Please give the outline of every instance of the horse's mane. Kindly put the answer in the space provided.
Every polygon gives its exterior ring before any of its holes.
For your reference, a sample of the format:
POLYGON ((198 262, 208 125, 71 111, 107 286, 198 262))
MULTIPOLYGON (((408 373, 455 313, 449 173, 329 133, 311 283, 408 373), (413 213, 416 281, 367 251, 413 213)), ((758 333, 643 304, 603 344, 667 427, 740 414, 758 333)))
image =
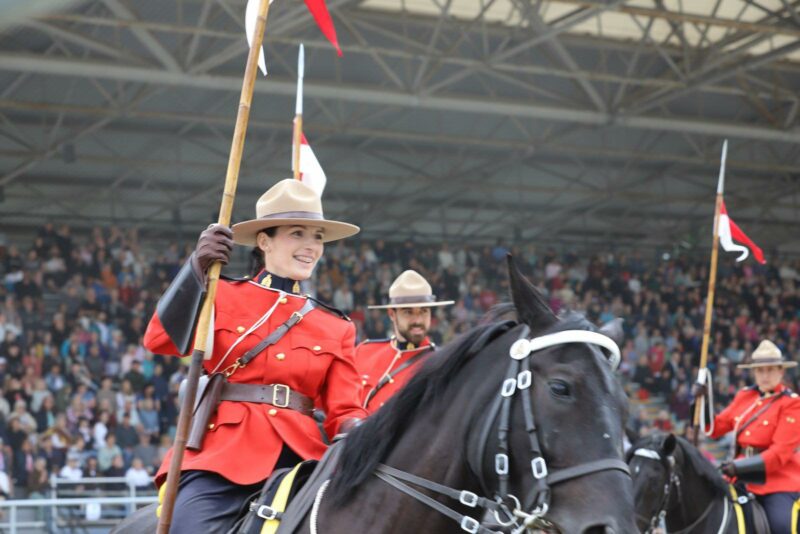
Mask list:
POLYGON ((458 372, 479 350, 475 350, 478 340, 492 329, 496 323, 490 323, 475 327, 439 349, 420 369, 411 380, 377 412, 348 434, 338 464, 336 476, 332 480, 328 492, 335 502, 343 504, 357 487, 369 477, 379 463, 391 452, 399 437, 417 413, 420 406, 430 406, 458 372))
POLYGON ((728 485, 713 464, 704 457, 700 451, 688 441, 681 437, 677 437, 678 445, 682 449, 691 469, 715 488, 720 494, 728 494, 728 485))
MULTIPOLYGON (((712 463, 707 460, 697 448, 684 438, 676 436, 677 444, 686 459, 688 469, 695 473, 713 487, 714 489, 722 494, 727 494, 728 490, 727 484, 712 463)), ((647 448, 659 451, 666 436, 664 433, 655 433, 640 440, 629 450, 625 460, 629 460, 636 448, 647 448)))
MULTIPOLYGON (((501 327, 512 325, 511 321, 497 322, 501 318, 507 318, 514 310, 513 305, 501 304, 490 310, 477 326, 440 348, 420 369, 410 381, 377 412, 347 435, 335 475, 327 494, 339 505, 343 505, 354 492, 373 472, 379 463, 389 455, 400 436, 423 406, 428 409, 441 398, 442 394, 461 369, 490 341, 509 330, 501 327)), ((547 332, 574 329, 597 330, 583 315, 573 312, 567 314, 549 328, 547 332)))

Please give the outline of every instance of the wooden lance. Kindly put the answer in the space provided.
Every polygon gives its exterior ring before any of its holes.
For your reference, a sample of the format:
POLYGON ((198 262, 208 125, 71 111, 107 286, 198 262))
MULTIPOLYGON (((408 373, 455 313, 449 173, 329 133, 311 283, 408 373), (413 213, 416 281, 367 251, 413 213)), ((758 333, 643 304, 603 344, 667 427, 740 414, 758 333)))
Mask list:
MULTIPOLYGON (((712 322, 718 259, 719 237, 719 222, 723 196, 726 158, 727 154, 727 140, 723 143, 716 201, 713 228, 713 238, 708 287, 705 312, 701 353, 700 363, 698 371, 698 378, 701 378, 701 373, 706 382, 708 380, 707 373, 708 351, 710 340, 710 333, 712 322)), ((694 436, 695 446, 697 443, 699 432, 704 429, 699 429, 702 406, 702 400, 696 399, 693 417, 694 436)))
POLYGON ((296 103, 296 110, 293 127, 293 141, 292 166, 294 179, 301 180, 300 158, 301 150, 302 135, 303 97, 304 61, 304 45, 300 44, 298 55, 298 73, 296 103))
MULTIPOLYGON (((211 358, 211 354, 205 354, 206 346, 214 300, 222 265, 216 261, 209 269, 207 292, 199 317, 188 376, 186 392, 181 405, 173 448, 173 453, 166 480, 166 486, 157 530, 158 534, 168 534, 170 528, 183 458, 186 446, 203 359, 211 358)), ((254 37, 248 55, 227 169, 218 223, 226 226, 230 225, 231 217, 239 173, 258 65, 269 9, 269 0, 260 0, 254 37)))

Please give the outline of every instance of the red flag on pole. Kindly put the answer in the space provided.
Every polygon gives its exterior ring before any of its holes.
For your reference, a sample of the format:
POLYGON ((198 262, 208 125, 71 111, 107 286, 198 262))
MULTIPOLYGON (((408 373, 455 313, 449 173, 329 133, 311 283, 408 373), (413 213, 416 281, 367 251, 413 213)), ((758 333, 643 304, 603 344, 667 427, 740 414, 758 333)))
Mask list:
POLYGON ((764 265, 766 262, 761 248, 756 245, 729 216, 724 201, 721 204, 719 224, 719 233, 720 243, 725 251, 741 253, 736 262, 745 260, 751 251, 755 260, 764 265), (742 245, 736 244, 734 241, 744 244, 742 245))
POLYGON ((343 56, 339 45, 338 40, 333 22, 324 0, 305 0, 306 5, 312 15, 320 30, 335 48, 339 56, 343 56))

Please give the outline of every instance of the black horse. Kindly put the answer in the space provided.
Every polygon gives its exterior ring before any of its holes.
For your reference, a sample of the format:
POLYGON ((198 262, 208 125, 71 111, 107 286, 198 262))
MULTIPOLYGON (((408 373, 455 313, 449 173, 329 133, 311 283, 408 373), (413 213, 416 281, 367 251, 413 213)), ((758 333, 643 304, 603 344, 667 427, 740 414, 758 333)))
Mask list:
POLYGON ((689 442, 672 434, 656 433, 638 441, 626 454, 633 478, 636 507, 637 526, 645 533, 651 532, 663 517, 669 532, 680 532, 684 534, 727 533, 738 533, 739 512, 734 508, 728 483, 722 477, 714 466, 689 442))
POLYGON ((519 323, 501 328, 496 323, 479 326, 439 350, 400 392, 345 439, 336 473, 317 495, 316 502, 296 532, 347 534, 355 532, 398 533, 522 532, 540 530, 578 534, 635 532, 632 484, 622 457, 622 437, 628 402, 612 371, 608 355, 597 346, 611 341, 577 313, 557 318, 539 293, 510 263, 511 292, 519 323), (483 518, 493 518, 494 526, 477 524, 483 518))

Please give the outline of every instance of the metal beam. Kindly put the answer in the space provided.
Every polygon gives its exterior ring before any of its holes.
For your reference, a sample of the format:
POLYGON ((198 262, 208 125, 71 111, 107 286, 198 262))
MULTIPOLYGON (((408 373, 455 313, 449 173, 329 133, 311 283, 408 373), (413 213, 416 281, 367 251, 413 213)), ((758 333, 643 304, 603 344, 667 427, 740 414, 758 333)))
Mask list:
MULTIPOLYGON (((732 122, 701 120, 687 117, 679 118, 648 116, 618 116, 604 112, 539 105, 516 101, 489 101, 476 97, 416 95, 377 87, 349 86, 306 81, 305 92, 308 97, 366 104, 371 104, 487 115, 512 116, 595 126, 617 126, 635 129, 704 134, 715 136, 790 143, 800 143, 800 129, 783 130, 732 122)), ((20 54, 0 53, 0 70, 67 76, 83 76, 167 86, 192 87, 213 90, 240 91, 241 81, 238 77, 179 73, 144 67, 137 67, 69 59, 59 59, 20 54)), ((295 80, 279 80, 272 76, 257 83, 255 89, 257 93, 291 96, 296 92, 295 80)))
MULTIPOLYGON (((182 70, 179 64, 166 48, 147 30, 132 26, 131 31, 142 44, 165 68, 171 72, 179 72, 182 70)), ((126 6, 119 0, 102 0, 106 7, 119 18, 127 20, 138 20, 139 18, 126 6)))

